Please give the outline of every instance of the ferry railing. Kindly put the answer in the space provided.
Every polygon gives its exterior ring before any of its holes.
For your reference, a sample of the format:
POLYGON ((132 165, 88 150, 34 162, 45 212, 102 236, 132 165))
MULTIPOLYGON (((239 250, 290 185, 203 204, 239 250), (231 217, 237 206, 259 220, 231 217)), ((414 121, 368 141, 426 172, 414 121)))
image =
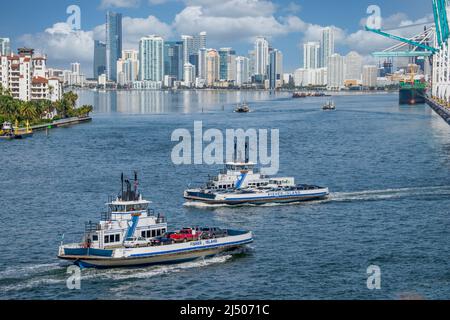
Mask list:
POLYGON ((105 211, 107 212, 102 212, 101 215, 101 221, 111 221, 112 215, 113 214, 109 211, 105 211))
POLYGON ((99 230, 100 230, 100 225, 98 223, 94 223, 90 221, 85 223, 85 233, 90 233, 95 232, 99 230))

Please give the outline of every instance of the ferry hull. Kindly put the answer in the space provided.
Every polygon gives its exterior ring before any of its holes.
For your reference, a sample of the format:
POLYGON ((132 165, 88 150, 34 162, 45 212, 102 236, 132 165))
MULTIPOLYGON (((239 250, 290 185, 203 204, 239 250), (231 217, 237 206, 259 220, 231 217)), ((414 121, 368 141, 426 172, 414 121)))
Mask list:
POLYGON ((291 196, 293 195, 285 196, 269 196, 271 195, 264 196, 225 198, 221 199, 216 197, 215 199, 211 199, 210 195, 205 195, 204 197, 200 194, 193 196, 188 193, 185 195, 185 199, 192 202, 198 202, 207 204, 212 205, 235 205, 235 206, 252 204, 250 205, 278 204, 284 204, 305 202, 312 201, 322 200, 328 198, 329 192, 324 190, 323 192, 311 194, 299 195, 291 196))
MULTIPOLYGON (((223 252, 230 251, 249 244, 253 242, 253 237, 251 232, 234 237, 230 240, 218 239, 199 241, 202 243, 197 247, 190 248, 191 243, 168 246, 163 246, 165 251, 152 252, 150 248, 145 248, 137 249, 134 253, 127 256, 117 257, 113 256, 109 257, 96 256, 92 255, 86 256, 70 255, 60 254, 58 258, 72 262, 77 265, 84 268, 101 268, 138 267, 153 265, 181 263, 207 257, 214 256, 223 252), (217 242, 214 244, 208 244, 213 242, 217 242)), ((162 247, 156 247, 157 249, 162 247)))

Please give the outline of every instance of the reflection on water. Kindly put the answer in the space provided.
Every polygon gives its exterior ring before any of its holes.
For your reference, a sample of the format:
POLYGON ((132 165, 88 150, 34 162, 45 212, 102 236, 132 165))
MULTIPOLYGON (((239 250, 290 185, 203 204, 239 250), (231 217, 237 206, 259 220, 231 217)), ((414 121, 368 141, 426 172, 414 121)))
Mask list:
POLYGON ((88 104, 93 105, 96 113, 113 113, 136 114, 169 113, 173 112, 178 113, 192 113, 214 111, 218 111, 225 107, 246 101, 246 102, 266 100, 277 98, 289 97, 291 93, 272 93, 265 91, 232 91, 228 90, 224 91, 211 90, 159 91, 144 90, 122 91, 103 91, 81 90, 76 92, 80 95, 79 105, 88 104))

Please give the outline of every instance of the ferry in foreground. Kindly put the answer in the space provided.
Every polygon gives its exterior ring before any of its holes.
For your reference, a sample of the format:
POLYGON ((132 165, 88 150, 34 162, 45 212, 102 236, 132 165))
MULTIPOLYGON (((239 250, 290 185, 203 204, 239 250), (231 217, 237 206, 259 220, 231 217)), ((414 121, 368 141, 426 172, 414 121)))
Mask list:
POLYGON ((329 196, 329 192, 328 188, 311 185, 296 185, 295 179, 291 177, 281 178, 272 178, 261 174, 258 169, 255 169, 255 164, 248 161, 242 162, 233 162, 225 164, 225 170, 220 171, 219 175, 211 179, 203 188, 191 189, 184 191, 184 198, 190 202, 196 202, 211 205, 239 205, 254 204, 258 205, 272 203, 293 203, 324 199, 329 196))
POLYGON ((248 231, 224 230, 214 227, 196 227, 186 228, 173 232, 169 232, 166 220, 163 216, 154 214, 149 207, 151 202, 144 200, 137 190, 138 180, 135 174, 134 190, 129 180, 124 180, 122 174, 122 190, 118 196, 107 204, 108 212, 103 215, 101 221, 96 224, 90 222, 86 224, 85 233, 80 243, 60 244, 58 258, 70 261, 83 268, 99 268, 132 267, 157 264, 178 263, 212 256, 247 245, 253 242, 252 232, 248 231))

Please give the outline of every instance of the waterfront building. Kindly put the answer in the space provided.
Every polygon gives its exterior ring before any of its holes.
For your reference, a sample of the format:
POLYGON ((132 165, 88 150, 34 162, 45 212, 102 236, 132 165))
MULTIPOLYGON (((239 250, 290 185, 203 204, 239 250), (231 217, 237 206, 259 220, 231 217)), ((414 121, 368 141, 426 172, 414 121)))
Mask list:
POLYGON ((150 81, 162 83, 164 79, 164 41, 162 37, 154 35, 151 35, 146 37, 141 38, 139 48, 139 60, 140 74, 139 79, 142 81, 150 81))
POLYGON ((134 67, 131 59, 124 59, 122 58, 117 61, 117 83, 122 86, 126 86, 130 84, 135 81, 136 81, 134 71, 134 67))
POLYGON ((333 54, 328 60, 328 88, 332 90, 339 90, 344 87, 345 65, 344 61, 344 57, 338 54, 333 54))
POLYGON ((257 37, 256 41, 255 42, 255 67, 254 74, 257 76, 261 76, 259 77, 264 78, 267 76, 269 61, 269 44, 267 40, 263 37, 257 37))
POLYGON ((239 56, 235 58, 236 68, 236 85, 240 87, 241 86, 245 84, 247 84, 251 82, 250 72, 249 63, 249 58, 241 56, 239 56))
POLYGON ((195 66, 189 63, 185 64, 184 65, 184 86, 188 87, 192 87, 195 83, 195 78, 196 80, 195 74, 196 74, 195 70, 195 66))
POLYGON ((282 86, 283 63, 283 57, 282 52, 276 49, 274 49, 270 52, 269 75, 269 88, 272 90, 276 89, 282 86))
POLYGON ((183 46, 183 66, 185 63, 189 63, 189 59, 190 55, 194 52, 194 37, 189 35, 182 35, 181 38, 182 38, 183 46))
POLYGON ((194 37, 194 42, 193 53, 195 53, 199 51, 200 49, 208 47, 207 46, 207 34, 206 32, 202 32, 195 36, 194 37))
POLYGON ((76 62, 72 63, 71 64, 71 70, 73 74, 81 74, 81 67, 80 63, 76 62))
POLYGON ((206 80, 207 73, 206 62, 207 49, 206 48, 202 48, 199 50, 198 57, 198 78, 204 81, 206 80))
POLYGON ((131 80, 136 82, 139 78, 139 51, 135 50, 123 50, 122 53, 122 59, 128 61, 131 65, 131 80))
POLYGON ((121 14, 108 11, 106 21, 106 69, 107 79, 111 81, 116 81, 117 75, 117 62, 121 56, 122 52, 122 16, 121 14))
POLYGON ((214 86, 215 83, 219 81, 220 65, 220 57, 218 51, 214 49, 208 49, 206 55, 206 82, 207 86, 214 86))
POLYGON ((329 59, 335 52, 335 42, 334 31, 332 27, 327 27, 322 30, 322 34, 320 46, 321 47, 320 51, 321 59, 320 67, 328 67, 328 63, 329 59))
POLYGON ((249 64, 249 68, 250 76, 254 76, 256 73, 256 55, 254 50, 249 50, 248 53, 249 64))
POLYGON ((230 48, 222 48, 217 52, 219 53, 220 61, 219 80, 222 81, 235 81, 236 76, 235 63, 235 59, 236 55, 235 51, 230 48))
POLYGON ((24 101, 41 100, 48 100, 55 101, 61 98, 62 92, 62 85, 58 78, 50 77, 46 66, 47 56, 34 56, 34 50, 22 48, 17 55, 13 54, 5 55, 0 55, 0 83, 4 89, 9 90, 13 98, 19 99, 24 101))
POLYGON ((316 69, 320 67, 320 44, 317 42, 308 42, 304 44, 303 49, 303 68, 306 69, 316 69))
POLYGON ((357 53, 358 52, 352 51, 345 56, 345 75, 344 80, 347 81, 352 81, 356 83, 360 83, 361 79, 363 60, 362 56, 357 53))
POLYGON ((1 55, 6 56, 11 54, 10 38, 0 38, 0 57, 1 55))
POLYGON ((365 65, 363 68, 362 79, 362 83, 363 87, 369 88, 373 88, 377 86, 378 67, 374 65, 365 65))
POLYGON ((106 43, 102 42, 98 40, 94 40, 94 51, 93 72, 93 76, 96 80, 101 75, 106 73, 106 43))
POLYGON ((184 51, 183 42, 181 41, 165 41, 164 44, 164 74, 175 78, 175 81, 179 81, 183 80, 184 51))
POLYGON ((328 79, 328 68, 307 69, 301 68, 295 71, 294 76, 294 82, 295 86, 299 87, 316 86, 323 86, 327 85, 328 79))

